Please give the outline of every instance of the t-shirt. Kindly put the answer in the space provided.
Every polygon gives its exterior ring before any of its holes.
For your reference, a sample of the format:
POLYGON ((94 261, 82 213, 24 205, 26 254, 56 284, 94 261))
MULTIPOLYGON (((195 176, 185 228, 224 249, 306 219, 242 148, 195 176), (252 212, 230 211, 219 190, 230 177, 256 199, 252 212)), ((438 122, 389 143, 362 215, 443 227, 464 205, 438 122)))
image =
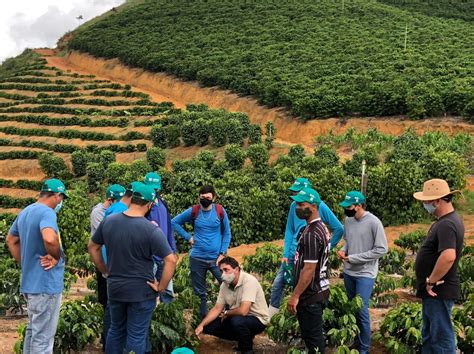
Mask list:
POLYGON ((133 302, 148 300, 155 298, 156 294, 146 282, 154 280, 152 255, 157 255, 163 258, 173 253, 165 237, 160 229, 143 217, 130 217, 123 213, 108 216, 99 226, 92 238, 93 242, 100 245, 105 245, 108 259, 107 265, 108 275, 107 282, 109 299, 114 301, 133 302))
POLYGON ((325 224, 319 218, 310 222, 299 237, 295 257, 295 287, 299 280, 301 272, 306 263, 317 263, 314 275, 311 282, 301 295, 298 303, 302 305, 315 303, 328 299, 329 293, 329 278, 328 269, 329 247, 330 234, 325 224))
POLYGON ((53 209, 41 203, 33 203, 20 212, 10 228, 9 233, 20 238, 21 266, 22 270, 20 292, 26 294, 59 294, 63 291, 64 281, 64 257, 62 256, 56 266, 46 272, 40 264, 40 256, 47 255, 41 231, 46 228, 51 228, 59 235, 57 220, 57 216, 53 209))
POLYGON ((437 294, 436 298, 444 300, 454 300, 460 297, 460 280, 457 271, 458 264, 462 253, 464 238, 464 226, 460 216, 454 211, 439 218, 430 228, 427 236, 417 253, 415 265, 417 296, 424 298, 429 297, 426 291, 426 278, 429 277, 434 267, 441 252, 447 249, 456 249, 456 259, 452 266, 445 276, 441 279, 445 283, 434 287, 433 291, 437 294))
POLYGON ((263 290, 257 279, 253 276, 241 270, 239 277, 239 279, 236 285, 233 289, 226 283, 221 283, 220 289, 217 300, 217 304, 228 305, 230 309, 239 308, 242 301, 248 301, 252 302, 248 315, 257 317, 263 325, 267 325, 269 321, 269 317, 268 308, 263 290))
POLYGON ((101 221, 103 220, 105 212, 108 209, 102 204, 104 203, 99 203, 92 209, 90 217, 91 221, 91 235, 93 235, 97 229, 101 221))

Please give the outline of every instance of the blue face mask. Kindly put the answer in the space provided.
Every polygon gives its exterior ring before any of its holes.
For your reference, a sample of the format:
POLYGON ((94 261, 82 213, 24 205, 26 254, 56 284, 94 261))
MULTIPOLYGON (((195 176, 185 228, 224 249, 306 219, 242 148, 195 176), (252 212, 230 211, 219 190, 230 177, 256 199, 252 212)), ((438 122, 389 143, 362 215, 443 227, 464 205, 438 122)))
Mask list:
POLYGON ((63 205, 63 200, 60 200, 62 201, 58 204, 56 206, 54 209, 55 212, 58 213, 59 213, 59 212, 61 209, 63 205))
POLYGON ((436 207, 432 204, 434 203, 423 203, 423 206, 428 213, 433 214, 434 214, 434 213, 436 209, 436 207))

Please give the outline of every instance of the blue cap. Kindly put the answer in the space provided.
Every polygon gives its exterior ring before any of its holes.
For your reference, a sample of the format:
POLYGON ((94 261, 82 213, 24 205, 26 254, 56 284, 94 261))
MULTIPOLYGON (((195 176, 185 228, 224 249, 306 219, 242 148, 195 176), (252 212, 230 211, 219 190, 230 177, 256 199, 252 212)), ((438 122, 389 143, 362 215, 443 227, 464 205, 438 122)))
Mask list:
POLYGON ((161 177, 158 173, 154 172, 150 172, 145 175, 144 182, 145 185, 149 185, 153 187, 153 188, 157 190, 161 190, 161 177))

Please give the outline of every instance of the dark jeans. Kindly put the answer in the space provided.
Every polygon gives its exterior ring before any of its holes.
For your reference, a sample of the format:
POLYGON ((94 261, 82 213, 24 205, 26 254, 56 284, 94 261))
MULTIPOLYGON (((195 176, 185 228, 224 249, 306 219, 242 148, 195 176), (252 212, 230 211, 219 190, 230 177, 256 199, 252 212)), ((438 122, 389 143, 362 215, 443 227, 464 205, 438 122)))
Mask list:
POLYGON ((451 319, 451 312, 454 302, 451 300, 445 300, 430 298, 424 298, 422 306, 422 317, 423 321, 422 330, 422 354, 454 354, 456 351, 454 330, 451 319))
POLYGON ((253 340, 256 335, 264 331, 265 327, 257 317, 248 315, 249 316, 234 316, 227 318, 223 321, 219 317, 204 327, 204 333, 228 340, 238 341, 238 349, 244 352, 253 350, 253 340))
POLYGON ((110 312, 108 304, 107 285, 107 281, 98 270, 96 270, 97 290, 98 302, 102 305, 104 309, 103 326, 102 341, 102 345, 103 351, 105 351, 106 341, 108 331, 110 327, 110 312))
POLYGON ((121 354, 125 348, 126 353, 133 352, 136 354, 144 354, 146 349, 146 340, 151 319, 156 303, 155 299, 138 302, 120 302, 109 300, 109 304, 111 316, 111 326, 108 333, 106 347, 106 354, 121 354))
POLYGON ((216 264, 216 260, 206 260, 198 258, 190 257, 190 263, 191 279, 192 285, 194 292, 201 300, 200 305, 200 312, 201 318, 204 318, 208 312, 207 307, 207 298, 206 279, 207 271, 210 270, 214 277, 221 283, 221 271, 216 264))
POLYGON ((357 294, 363 299, 363 307, 359 312, 357 316, 357 322, 360 332, 356 341, 358 348, 360 354, 368 354, 371 343, 371 336, 370 317, 368 308, 369 306, 369 302, 375 282, 375 278, 361 277, 356 277, 344 274, 344 283, 347 294, 351 301, 357 294))
POLYGON ((310 354, 316 353, 317 348, 321 354, 324 354, 325 346, 325 340, 323 330, 323 322, 322 318, 323 310, 325 306, 325 302, 319 302, 317 303, 302 305, 297 305, 297 310, 296 315, 300 326, 302 338, 304 341, 309 353, 310 354))

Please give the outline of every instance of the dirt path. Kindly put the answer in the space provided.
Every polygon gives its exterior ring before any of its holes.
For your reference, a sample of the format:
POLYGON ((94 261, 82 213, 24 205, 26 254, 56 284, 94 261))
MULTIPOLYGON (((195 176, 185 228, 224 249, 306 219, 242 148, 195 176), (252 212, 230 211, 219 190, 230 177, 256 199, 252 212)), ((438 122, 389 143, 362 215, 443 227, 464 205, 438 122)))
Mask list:
POLYGON ((204 103, 213 108, 223 108, 230 111, 238 111, 247 113, 253 123, 258 123, 263 127, 267 121, 273 121, 277 129, 277 138, 281 141, 292 144, 302 144, 308 147, 313 147, 313 137, 327 133, 331 130, 338 135, 351 127, 363 130, 370 128, 376 128, 382 132, 390 134, 401 134, 407 127, 411 127, 420 133, 426 130, 438 130, 453 134, 459 132, 464 132, 474 134, 474 126, 456 118, 441 118, 418 121, 407 120, 403 117, 379 118, 353 118, 343 121, 339 119, 314 120, 304 123, 291 117, 281 108, 270 109, 259 104, 255 99, 247 97, 241 97, 229 91, 216 88, 203 88, 196 82, 183 81, 173 76, 162 73, 152 73, 139 69, 130 68, 123 65, 117 60, 109 60, 99 59, 83 53, 73 52, 63 57, 59 57, 51 50, 40 50, 39 53, 43 54, 48 63, 62 70, 69 70, 83 74, 94 74, 100 79, 106 79, 134 86, 135 89, 150 94, 153 100, 173 102, 178 108, 184 107, 187 103, 204 103))

